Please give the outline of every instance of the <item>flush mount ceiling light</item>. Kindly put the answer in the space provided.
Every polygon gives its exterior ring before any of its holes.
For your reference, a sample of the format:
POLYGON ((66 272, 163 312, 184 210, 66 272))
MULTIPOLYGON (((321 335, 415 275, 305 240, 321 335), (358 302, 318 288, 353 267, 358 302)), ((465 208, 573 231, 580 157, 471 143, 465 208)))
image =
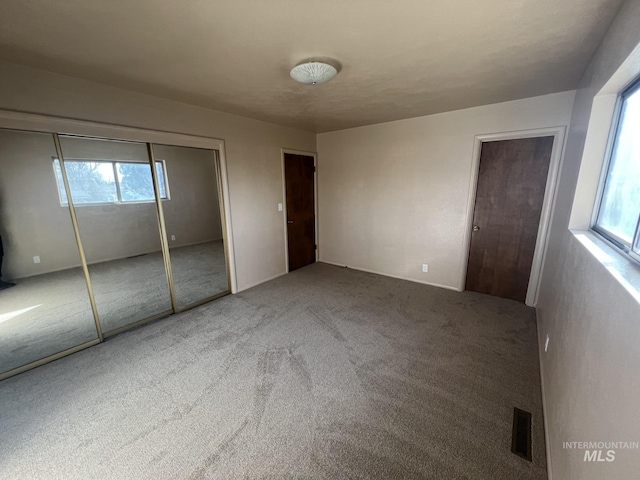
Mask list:
POLYGON ((315 85, 324 83, 332 79, 338 73, 336 68, 330 64, 318 61, 307 61, 296 66, 291 70, 290 75, 294 80, 304 84, 315 85))

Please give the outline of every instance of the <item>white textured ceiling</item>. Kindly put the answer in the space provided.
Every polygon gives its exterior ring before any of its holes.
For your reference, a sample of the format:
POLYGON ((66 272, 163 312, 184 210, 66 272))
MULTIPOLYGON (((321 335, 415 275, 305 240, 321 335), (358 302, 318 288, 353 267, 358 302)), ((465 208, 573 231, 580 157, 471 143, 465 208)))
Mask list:
POLYGON ((576 88, 581 75, 623 0, 181 0, 0 0, 0 59, 210 108, 313 131, 322 132, 510 100, 576 88), (308 57, 329 57, 339 61, 343 69, 333 81, 317 87, 298 84, 288 77, 290 68, 308 57))

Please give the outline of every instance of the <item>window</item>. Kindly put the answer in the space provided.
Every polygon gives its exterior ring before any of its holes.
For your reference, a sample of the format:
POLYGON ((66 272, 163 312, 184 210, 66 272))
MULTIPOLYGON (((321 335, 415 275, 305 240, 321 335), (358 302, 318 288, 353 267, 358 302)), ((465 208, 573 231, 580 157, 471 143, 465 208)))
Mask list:
POLYGON ((606 170, 599 207, 594 225, 594 229, 636 259, 640 259, 640 100, 640 82, 636 82, 633 86, 626 90, 621 97, 622 102, 611 155, 606 170))
MULTIPOLYGON (((75 205, 81 205, 107 203, 152 202, 155 198, 150 165, 145 163, 108 161, 65 160, 65 164, 69 185, 75 205)), ((164 165, 164 161, 156 161, 156 168, 161 199, 168 199, 167 191, 168 191, 164 165)), ((54 158, 54 168, 59 192, 62 205, 67 205, 68 201, 65 190, 59 160, 54 158)))

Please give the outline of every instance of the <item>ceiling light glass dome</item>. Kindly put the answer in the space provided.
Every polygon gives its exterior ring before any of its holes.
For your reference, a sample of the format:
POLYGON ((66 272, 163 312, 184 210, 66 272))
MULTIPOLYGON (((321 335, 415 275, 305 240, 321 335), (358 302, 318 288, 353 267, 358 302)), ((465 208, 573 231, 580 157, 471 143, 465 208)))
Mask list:
POLYGON ((293 79, 301 83, 306 84, 313 85, 325 83, 335 77, 338 72, 336 68, 324 62, 312 61, 299 64, 291 70, 290 75, 293 79))

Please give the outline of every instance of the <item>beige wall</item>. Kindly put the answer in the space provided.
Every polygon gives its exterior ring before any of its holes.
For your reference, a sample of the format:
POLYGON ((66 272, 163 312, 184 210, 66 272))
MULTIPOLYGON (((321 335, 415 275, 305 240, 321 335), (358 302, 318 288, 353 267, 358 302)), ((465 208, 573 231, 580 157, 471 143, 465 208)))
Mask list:
POLYGON ((614 463, 583 462, 584 451, 562 449, 562 441, 640 441, 640 417, 638 413, 640 394, 640 304, 600 262, 577 240, 568 227, 594 96, 611 77, 640 41, 640 1, 634 0, 624 4, 584 76, 576 97, 551 232, 551 237, 538 305, 538 326, 541 346, 548 333, 550 340, 548 351, 540 350, 552 476, 557 480, 636 479, 640 470, 640 450, 617 451, 614 463))
MULTIPOLYGON (((0 206, 0 229, 6 253, 3 271, 4 279, 14 279, 78 266, 80 262, 67 207, 60 204, 51 158, 57 156, 51 134, 0 130, 0 206), (42 261, 38 265, 33 262, 33 256, 39 256, 42 261)), ((222 232, 213 152, 199 149, 156 145, 156 159, 165 161, 170 191, 170 199, 163 202, 168 235, 176 235, 176 241, 170 241, 171 248, 222 239, 222 232)), ((160 250, 157 216, 155 203, 141 203, 77 206, 76 211, 87 259, 91 263, 137 255, 160 250)), ((142 144, 95 141, 61 137, 61 143, 66 159, 113 159, 147 162, 146 146, 142 144)))
POLYGON ((176 247, 195 244, 213 240, 218 240, 223 238, 216 176, 214 152, 205 150, 192 148, 158 145, 154 145, 154 153, 156 160, 165 160, 171 200, 163 202, 163 210, 170 247, 176 247), (175 241, 171 240, 171 235, 175 235, 175 241))
POLYGON ((231 217, 234 238, 235 260, 238 288, 242 290, 285 272, 285 247, 283 213, 277 211, 277 204, 283 202, 283 189, 281 147, 315 152, 315 134, 145 95, 11 64, 0 62, 0 109, 14 110, 156 130, 176 132, 224 139, 228 170, 231 217))
POLYGON ((320 259, 324 261, 446 287, 459 288, 462 264, 466 262, 467 252, 464 243, 475 135, 568 125, 574 97, 573 91, 550 95, 318 135, 318 150, 320 259), (429 273, 421 273, 422 263, 429 264, 429 273))

